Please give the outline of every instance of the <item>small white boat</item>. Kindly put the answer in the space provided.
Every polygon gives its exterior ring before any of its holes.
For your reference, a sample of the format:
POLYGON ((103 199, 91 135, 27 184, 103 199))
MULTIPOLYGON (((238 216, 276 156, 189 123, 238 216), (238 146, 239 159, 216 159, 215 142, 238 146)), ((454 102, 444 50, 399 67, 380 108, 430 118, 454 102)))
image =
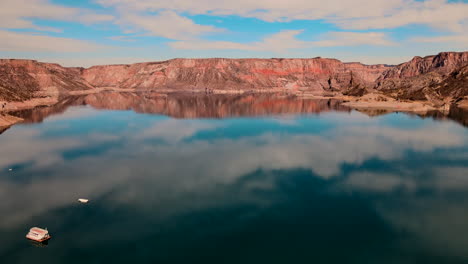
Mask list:
POLYGON ((90 200, 86 199, 81 198, 77 200, 81 203, 88 203, 89 201, 90 200))
POLYGON ((51 237, 47 229, 37 228, 39 227, 34 227, 30 229, 28 234, 26 236, 28 239, 39 242, 43 242, 49 240, 51 237))

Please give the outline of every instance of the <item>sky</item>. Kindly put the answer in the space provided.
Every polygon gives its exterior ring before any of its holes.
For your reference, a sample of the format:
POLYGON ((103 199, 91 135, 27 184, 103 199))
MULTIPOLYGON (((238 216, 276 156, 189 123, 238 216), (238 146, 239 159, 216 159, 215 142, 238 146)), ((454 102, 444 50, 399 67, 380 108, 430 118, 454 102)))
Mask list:
POLYGON ((336 58, 346 62, 357 61, 369 64, 398 64, 417 56, 431 55, 443 51, 468 51, 468 0, 268 0, 70 0, 0 0, 0 58, 21 58, 60 63, 65 66, 84 66, 165 60, 175 58, 204 58, 215 57, 238 58, 302 58, 323 57, 336 58))

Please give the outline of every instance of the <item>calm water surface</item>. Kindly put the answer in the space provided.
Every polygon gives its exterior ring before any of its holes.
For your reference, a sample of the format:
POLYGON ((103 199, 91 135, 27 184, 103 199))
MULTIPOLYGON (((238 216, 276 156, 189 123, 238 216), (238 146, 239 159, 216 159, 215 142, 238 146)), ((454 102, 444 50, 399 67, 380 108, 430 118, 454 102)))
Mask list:
POLYGON ((426 118, 398 113, 374 116, 343 108, 333 102, 283 98, 255 100, 249 97, 174 98, 147 96, 145 100, 128 95, 107 94, 107 102, 97 96, 69 99, 61 105, 15 113, 28 121, 2 132, 0 138, 0 263, 357 263, 468 263, 468 129, 460 121, 426 118), (32 244, 23 237, 31 226, 47 227, 53 237, 45 248, 32 244), (77 198, 88 198, 92 201, 85 206, 76 202, 77 198))

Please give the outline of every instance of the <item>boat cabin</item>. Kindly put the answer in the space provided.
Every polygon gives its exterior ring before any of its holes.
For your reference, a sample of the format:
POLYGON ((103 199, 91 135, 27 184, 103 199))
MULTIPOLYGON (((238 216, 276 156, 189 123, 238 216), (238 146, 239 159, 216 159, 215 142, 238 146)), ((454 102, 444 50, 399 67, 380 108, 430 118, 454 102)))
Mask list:
POLYGON ((36 227, 34 227, 30 229, 28 235, 27 233, 26 238, 39 242, 42 242, 47 240, 51 238, 50 237, 48 230, 36 227))

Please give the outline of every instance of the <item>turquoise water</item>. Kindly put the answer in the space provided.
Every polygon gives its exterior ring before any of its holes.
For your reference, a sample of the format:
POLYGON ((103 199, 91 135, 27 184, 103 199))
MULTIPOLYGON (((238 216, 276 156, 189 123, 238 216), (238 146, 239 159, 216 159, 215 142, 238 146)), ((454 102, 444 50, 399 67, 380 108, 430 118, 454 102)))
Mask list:
POLYGON ((444 263, 468 263, 468 129, 457 122, 396 113, 373 117, 355 111, 310 113, 284 112, 270 115, 180 119, 163 115, 137 113, 131 110, 99 110, 87 105, 67 107, 63 113, 47 116, 42 122, 16 125, 0 134, 0 263, 444 263), (46 246, 40 247, 29 242, 23 237, 32 226, 47 227, 53 237, 46 246), (85 205, 75 202, 79 198, 89 198, 91 202, 85 205))

